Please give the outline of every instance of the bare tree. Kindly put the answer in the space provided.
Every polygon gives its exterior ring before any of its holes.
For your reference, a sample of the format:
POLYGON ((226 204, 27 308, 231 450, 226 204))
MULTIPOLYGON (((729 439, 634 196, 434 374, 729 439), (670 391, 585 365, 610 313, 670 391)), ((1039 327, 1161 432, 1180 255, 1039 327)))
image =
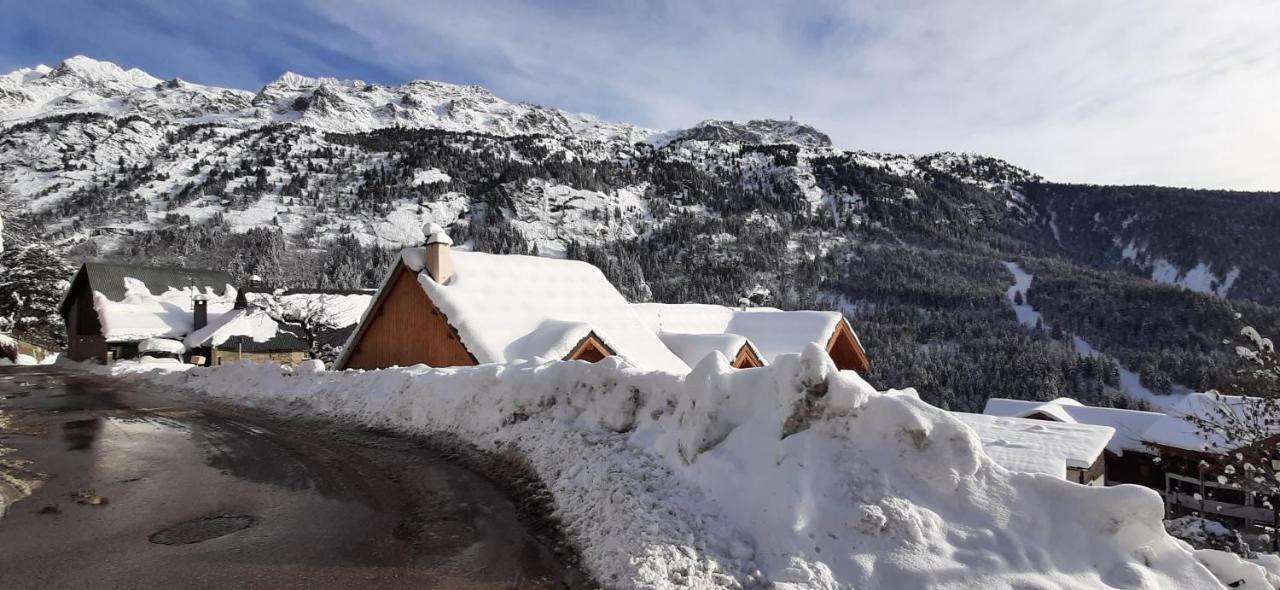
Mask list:
POLYGON ((308 348, 308 357, 324 359, 326 355, 320 340, 321 334, 343 327, 340 323, 341 317, 337 307, 340 303, 341 295, 329 294, 299 294, 284 296, 264 294, 262 300, 259 304, 270 317, 280 323, 298 327, 302 333, 302 337, 308 348))
MULTIPOLYGON (((1210 391, 1205 406, 1181 418, 1192 424, 1218 459, 1216 464, 1201 465, 1222 485, 1239 490, 1251 497, 1254 505, 1270 510, 1272 525, 1280 525, 1280 387, 1280 360, 1272 340, 1261 335, 1252 326, 1243 325, 1236 341, 1226 340, 1223 344, 1234 345, 1237 353, 1246 363, 1237 375, 1238 379, 1222 392, 1210 391)), ((1273 551, 1280 551, 1280 536, 1274 528, 1271 535, 1273 551)))

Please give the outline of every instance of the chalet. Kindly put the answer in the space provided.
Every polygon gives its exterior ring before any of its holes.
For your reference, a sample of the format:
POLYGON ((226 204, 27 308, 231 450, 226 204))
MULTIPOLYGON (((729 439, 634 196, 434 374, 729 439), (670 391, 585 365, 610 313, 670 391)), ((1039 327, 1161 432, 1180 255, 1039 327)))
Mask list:
POLYGON ((451 240, 439 226, 430 225, 426 247, 402 250, 336 364, 337 369, 369 369, 420 364, 442 367, 541 360, 583 360, 592 362, 615 355, 640 368, 684 373, 690 370, 637 316, 626 301, 598 269, 584 262, 536 257, 451 251, 451 240))
POLYGON ((953 412, 952 415, 961 420, 978 434, 985 453, 994 461, 1010 471, 1045 474, 1086 485, 1102 486, 1106 479, 1106 465, 1103 454, 1115 431, 1110 427, 1093 425, 1043 421, 1034 419, 1001 417, 982 414, 953 412))
MULTIPOLYGON (((1244 463, 1264 465, 1267 472, 1280 471, 1280 465, 1266 465, 1266 458, 1251 447, 1230 448, 1230 444, 1214 433, 1199 431, 1187 417, 1214 417, 1225 411, 1235 413, 1241 424, 1255 424, 1247 417, 1249 405, 1266 403, 1258 398, 1191 393, 1187 395, 1162 418, 1149 427, 1142 438, 1159 456, 1164 478, 1162 490, 1170 511, 1174 513, 1194 512, 1248 526, 1258 523, 1274 524, 1277 520, 1275 510, 1264 505, 1272 502, 1264 496, 1256 496, 1227 483, 1219 483, 1223 455, 1239 455, 1244 463)), ((1262 444, 1270 446, 1280 443, 1280 424, 1261 427, 1262 444)))
POLYGON ((75 361, 95 360, 105 364, 114 359, 136 357, 138 343, 149 338, 182 338, 195 329, 194 297, 207 297, 207 314, 221 314, 231 309, 236 296, 230 276, 222 271, 88 262, 78 270, 60 306, 60 313, 66 323, 68 346, 64 356, 75 361))
MULTIPOLYGON (((839 369, 865 372, 869 366, 865 352, 860 341, 842 313, 830 311, 784 311, 772 308, 736 309, 719 305, 640 303, 632 306, 648 327, 665 340, 681 340, 683 335, 700 335, 723 334, 741 336, 743 340, 740 349, 727 357, 736 364, 743 355, 756 354, 761 364, 767 364, 783 354, 800 353, 811 343, 817 343, 825 348, 839 369)), ((711 341, 703 341, 696 347, 688 347, 688 355, 704 357, 716 350, 711 341)))
POLYGON ((1157 489, 1163 489, 1163 472, 1155 460, 1156 450, 1143 441, 1144 434, 1156 422, 1167 417, 1163 413, 1113 408, 1087 406, 1071 398, 1059 398, 1048 402, 992 398, 987 401, 983 414, 1000 417, 1023 418, 1071 424, 1083 424, 1111 427, 1115 433, 1105 447, 1106 484, 1134 483, 1157 489))

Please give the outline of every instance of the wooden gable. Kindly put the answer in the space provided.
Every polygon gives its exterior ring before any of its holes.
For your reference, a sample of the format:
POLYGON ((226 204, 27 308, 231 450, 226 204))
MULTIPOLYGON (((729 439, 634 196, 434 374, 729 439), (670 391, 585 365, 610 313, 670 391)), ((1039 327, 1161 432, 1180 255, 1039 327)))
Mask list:
POLYGON ((594 332, 591 332, 579 342, 569 354, 565 356, 563 360, 581 360, 592 363, 598 362, 606 357, 615 355, 614 351, 604 344, 594 332))
POLYGON ((750 344, 744 343, 732 361, 731 366, 738 369, 763 367, 763 363, 750 344))
POLYGON ((861 373, 866 371, 869 367, 869 363, 865 353, 846 321, 841 320, 827 344, 827 350, 838 369, 843 370, 853 370, 861 373))
POLYGON ((361 324, 348 345, 350 350, 345 351, 339 369, 373 369, 420 364, 436 367, 469 366, 478 364, 474 356, 468 351, 455 330, 419 284, 417 274, 404 265, 402 261, 397 261, 396 266, 375 299, 361 324))

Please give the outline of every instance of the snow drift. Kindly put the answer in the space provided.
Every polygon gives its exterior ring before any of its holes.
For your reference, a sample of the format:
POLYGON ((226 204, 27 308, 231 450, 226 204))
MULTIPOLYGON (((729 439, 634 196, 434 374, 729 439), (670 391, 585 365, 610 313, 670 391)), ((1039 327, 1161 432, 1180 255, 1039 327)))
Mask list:
POLYGON ((146 372, 120 365, 110 371, 194 389, 230 401, 285 413, 316 414, 409 433, 449 432, 484 449, 521 454, 551 492, 566 533, 582 548, 584 564, 604 586, 624 588, 696 587, 871 588, 967 587, 972 588, 1206 588, 1220 585, 1187 547, 1164 532, 1162 499, 1153 491, 1133 486, 1095 489, 1048 476, 1012 473, 990 461, 973 431, 946 412, 921 402, 912 390, 877 392, 854 373, 836 371, 822 349, 813 345, 802 355, 787 355, 764 369, 732 370, 720 354, 710 357, 685 376, 639 371, 610 358, 599 363, 565 362, 441 369, 423 367, 338 373, 235 363, 214 368, 146 372))

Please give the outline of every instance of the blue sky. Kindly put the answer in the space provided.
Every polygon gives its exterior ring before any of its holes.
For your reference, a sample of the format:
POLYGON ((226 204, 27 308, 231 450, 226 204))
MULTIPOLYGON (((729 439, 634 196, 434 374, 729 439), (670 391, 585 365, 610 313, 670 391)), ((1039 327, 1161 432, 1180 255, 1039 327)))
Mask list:
POLYGON ((968 0, 960 3, 907 0, 774 2, 637 0, 632 2, 470 0, 270 1, 0 0, 0 72, 83 54, 167 78, 175 76, 202 83, 254 89, 285 71, 393 83, 419 78, 485 85, 502 98, 524 100, 660 128, 682 127, 707 118, 793 117, 827 131, 841 147, 911 153, 962 149, 1000 156, 1055 180, 1280 190, 1280 10, 1280 3, 1258 0, 1206 1, 968 0))

